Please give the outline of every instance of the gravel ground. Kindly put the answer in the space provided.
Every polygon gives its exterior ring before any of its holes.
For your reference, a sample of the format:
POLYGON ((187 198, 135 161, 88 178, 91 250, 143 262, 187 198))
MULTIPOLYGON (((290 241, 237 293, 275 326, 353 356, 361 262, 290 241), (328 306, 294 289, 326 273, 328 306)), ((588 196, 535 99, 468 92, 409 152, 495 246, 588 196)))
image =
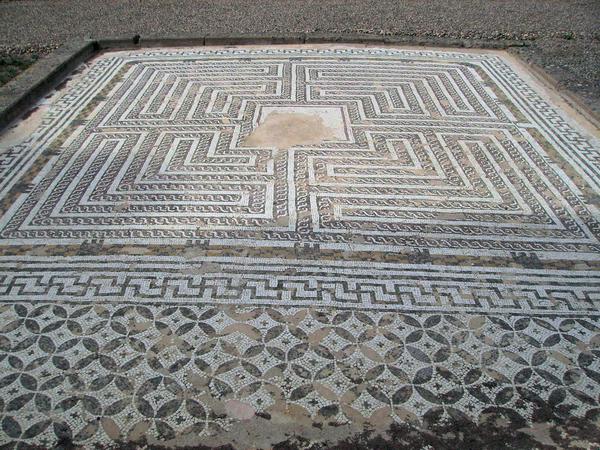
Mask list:
POLYGON ((36 57, 33 55, 0 55, 0 86, 1 86, 20 73, 36 61, 36 57))
POLYGON ((180 33, 256 33, 317 32, 351 33, 357 32, 406 36, 472 39, 510 39, 527 40, 530 46, 511 50, 546 70, 560 85, 579 95, 600 118, 600 0, 592 0, 300 0, 77 0, 0 0, 0 53, 47 53, 69 39, 115 36, 132 36, 136 34, 146 37, 180 33))

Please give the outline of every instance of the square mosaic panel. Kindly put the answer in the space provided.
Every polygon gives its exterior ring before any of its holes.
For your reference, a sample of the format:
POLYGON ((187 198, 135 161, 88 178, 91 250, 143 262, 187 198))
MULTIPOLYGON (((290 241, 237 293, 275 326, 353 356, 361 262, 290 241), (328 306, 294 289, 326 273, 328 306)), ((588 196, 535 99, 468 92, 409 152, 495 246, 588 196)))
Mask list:
POLYGON ((532 419, 532 397, 579 418, 598 410, 598 307, 600 300, 599 149, 525 81, 517 69, 499 53, 336 47, 171 49, 108 53, 96 59, 49 109, 40 125, 25 141, 0 154, 0 417, 5 442, 50 445, 63 438, 87 445, 137 437, 169 442, 184 435, 210 436, 226 433, 240 417, 216 413, 235 401, 260 414, 294 405, 307 417, 348 423, 384 416, 421 420, 429 414, 462 414, 474 420, 491 408, 504 408, 526 421, 532 419))

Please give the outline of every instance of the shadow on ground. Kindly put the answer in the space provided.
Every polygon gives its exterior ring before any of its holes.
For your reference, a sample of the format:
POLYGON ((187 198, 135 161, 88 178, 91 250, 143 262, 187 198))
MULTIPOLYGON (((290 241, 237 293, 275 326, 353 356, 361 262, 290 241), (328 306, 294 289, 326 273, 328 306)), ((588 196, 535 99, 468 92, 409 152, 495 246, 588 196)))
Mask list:
MULTIPOLYGON (((530 399, 533 412, 531 425, 510 410, 500 407, 483 412, 479 423, 475 423, 454 408, 441 408, 424 418, 423 427, 419 427, 408 422, 392 423, 386 431, 377 431, 373 426, 333 443, 328 438, 328 428, 341 426, 337 424, 312 424, 319 429, 323 439, 315 441, 299 435, 291 435, 281 442, 273 442, 271 448, 275 450, 315 450, 420 449, 424 448, 437 449, 561 449, 595 448, 600 445, 599 410, 590 410, 585 418, 567 417, 569 412, 554 408, 552 400, 544 402, 540 399, 530 399)), ((142 448, 149 450, 165 450, 171 448, 177 448, 185 450, 228 450, 255 447, 249 437, 247 442, 234 445, 208 446, 200 444, 179 446, 176 440, 167 445, 149 443, 144 439, 134 442, 116 441, 114 445, 95 447, 102 449, 132 450, 142 448)), ((274 425, 269 425, 270 417, 267 413, 237 425, 243 428, 258 420, 261 429, 267 430, 274 425)), ((55 448, 59 450, 79 449, 84 447, 73 444, 69 436, 65 436, 55 448)), ((222 435, 219 440, 225 439, 222 435)))

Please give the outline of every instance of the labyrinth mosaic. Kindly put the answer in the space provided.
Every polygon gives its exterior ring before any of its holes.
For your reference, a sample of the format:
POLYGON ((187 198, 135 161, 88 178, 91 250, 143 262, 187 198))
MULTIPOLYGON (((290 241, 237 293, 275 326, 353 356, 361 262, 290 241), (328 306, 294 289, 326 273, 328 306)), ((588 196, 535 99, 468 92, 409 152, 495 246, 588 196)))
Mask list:
POLYGON ((600 289, 600 148, 538 93, 502 54, 342 47, 156 50, 109 53, 96 58, 49 108, 40 125, 23 141, 0 152, 0 443, 12 449, 27 444, 49 446, 66 441, 87 446, 139 439, 174 444, 225 435, 245 420, 276 417, 316 424, 372 423, 383 419, 420 425, 431 416, 477 418, 496 410, 528 422, 542 402, 567 418, 600 415, 599 319, 600 289))

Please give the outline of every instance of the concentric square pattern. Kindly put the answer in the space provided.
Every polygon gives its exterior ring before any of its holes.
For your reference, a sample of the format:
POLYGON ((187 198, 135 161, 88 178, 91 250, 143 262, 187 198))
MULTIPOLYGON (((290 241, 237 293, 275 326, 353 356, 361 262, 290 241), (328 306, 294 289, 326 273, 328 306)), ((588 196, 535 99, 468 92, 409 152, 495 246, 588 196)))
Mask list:
MULTIPOLYGON (((598 152, 575 131, 497 55, 385 50, 281 50, 123 53, 99 59, 80 82, 51 109, 51 117, 33 138, 1 156, 3 213, 0 223, 0 245, 76 245, 93 242, 100 245, 189 245, 246 249, 258 256, 279 256, 273 249, 292 249, 295 257, 327 251, 333 260, 362 260, 347 255, 362 251, 382 256, 389 262, 439 262, 431 277, 435 280, 449 268, 480 284, 482 276, 477 267, 519 266, 531 269, 589 268, 599 257, 598 152), (253 144, 252 133, 273 115, 296 114, 322 123, 330 134, 317 143, 294 140, 295 124, 290 127, 291 145, 253 144)), ((597 273, 578 270, 554 273, 562 291, 552 295, 546 282, 525 293, 520 285, 511 296, 541 304, 568 297, 574 304, 554 303, 557 309, 588 309, 597 297, 597 273)), ((399 298, 406 287, 414 292, 413 280, 403 288, 401 279, 384 284, 378 274, 375 288, 343 285, 347 304, 358 302, 406 304, 399 298)), ((474 306, 482 298, 501 299, 504 280, 481 285, 486 295, 466 295, 474 306)), ((186 277, 191 294, 178 290, 183 299, 201 292, 214 299, 194 278, 186 277)), ((119 282, 121 294, 148 296, 140 286, 129 286, 128 278, 119 282)), ((322 290, 304 298, 283 290, 298 301, 323 299, 322 290)), ((426 297, 440 295, 422 284, 417 289, 426 297)), ((280 295, 259 300, 279 302, 280 295)), ((103 291, 80 291, 92 297, 103 291)), ((309 290, 323 286, 314 279, 309 290)), ((231 301, 244 291, 235 288, 231 301)), ((457 288, 444 277, 447 289, 457 288)), ((524 303, 516 299, 513 305, 520 309, 524 303)), ((421 300, 410 294, 412 305, 421 300)))
MULTIPOLYGON (((597 169, 585 158, 582 143, 546 133, 551 120, 530 107, 532 100, 505 83, 508 69, 496 58, 465 58, 458 54, 451 60, 435 60, 435 55, 390 54, 375 61, 367 51, 344 54, 272 54, 187 56, 139 55, 101 60, 87 77, 93 78, 95 92, 69 97, 69 117, 51 131, 64 137, 58 142, 45 141, 44 151, 57 153, 51 164, 15 200, 1 222, 1 242, 79 242, 94 238, 117 243, 196 240, 254 246, 261 240, 286 246, 309 242, 328 248, 396 251, 422 246, 441 254, 496 254, 508 251, 537 252, 538 256, 585 259, 598 257, 598 216, 549 154, 562 161, 577 162, 577 175, 584 179, 596 175, 597 169), (344 138, 311 146, 298 146, 281 151, 243 145, 263 110, 304 108, 336 110, 344 138), (504 104, 497 97, 511 95, 511 102, 504 104)), ((13 164, 5 163, 6 170, 16 176, 13 164)), ((5 179, 5 196, 14 178, 5 179)))

